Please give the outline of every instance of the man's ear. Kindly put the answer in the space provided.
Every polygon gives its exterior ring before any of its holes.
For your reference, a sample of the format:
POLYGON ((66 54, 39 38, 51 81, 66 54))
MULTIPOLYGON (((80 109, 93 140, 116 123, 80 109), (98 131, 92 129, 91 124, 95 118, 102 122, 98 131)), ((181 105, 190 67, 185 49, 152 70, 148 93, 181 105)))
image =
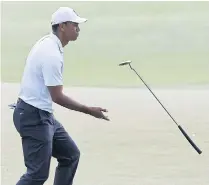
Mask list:
POLYGON ((64 31, 64 28, 65 24, 63 23, 62 22, 59 26, 61 31, 64 31))

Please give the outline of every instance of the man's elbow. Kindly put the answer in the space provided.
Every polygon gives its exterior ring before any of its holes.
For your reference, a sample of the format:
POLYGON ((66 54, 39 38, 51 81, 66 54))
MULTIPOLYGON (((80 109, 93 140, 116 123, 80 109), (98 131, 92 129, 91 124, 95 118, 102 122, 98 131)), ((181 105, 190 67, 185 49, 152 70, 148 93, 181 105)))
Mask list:
POLYGON ((60 101, 60 96, 56 95, 51 95, 52 101, 55 103, 59 103, 60 101))

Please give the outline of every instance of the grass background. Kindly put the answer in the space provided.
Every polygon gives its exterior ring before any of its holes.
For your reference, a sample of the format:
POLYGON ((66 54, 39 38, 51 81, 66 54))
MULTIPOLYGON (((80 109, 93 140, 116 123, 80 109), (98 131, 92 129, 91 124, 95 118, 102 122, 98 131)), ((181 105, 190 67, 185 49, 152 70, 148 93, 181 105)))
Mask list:
POLYGON ((80 25, 81 31, 79 39, 75 42, 70 43, 65 49, 65 64, 64 75, 65 85, 78 86, 135 87, 143 85, 136 75, 126 67, 122 68, 118 67, 118 63, 127 60, 133 60, 133 66, 142 76, 149 85, 164 86, 202 84, 209 84, 209 2, 101 2, 46 2, 2 2, 2 10, 1 17, 2 25, 1 29, 2 37, 1 42, 2 46, 1 71, 2 82, 20 82, 26 57, 32 46, 39 38, 51 31, 50 24, 51 15, 59 6, 68 6, 73 8, 82 16, 88 18, 88 22, 80 25))

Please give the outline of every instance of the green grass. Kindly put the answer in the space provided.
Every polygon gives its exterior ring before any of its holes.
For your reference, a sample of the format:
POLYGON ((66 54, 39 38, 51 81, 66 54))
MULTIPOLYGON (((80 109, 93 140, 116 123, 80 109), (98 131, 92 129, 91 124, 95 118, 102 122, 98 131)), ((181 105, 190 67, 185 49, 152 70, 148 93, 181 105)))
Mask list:
POLYGON ((169 85, 202 84, 209 83, 209 2, 2 2, 2 44, 1 73, 3 82, 20 82, 26 57, 34 42, 50 31, 50 22, 51 14, 60 6, 66 6, 73 7, 80 15, 89 19, 87 23, 80 25, 81 30, 80 37, 76 42, 70 43, 65 49, 65 60, 64 77, 66 85, 87 86, 140 86, 142 84, 134 73, 126 67, 122 68, 118 68, 118 63, 127 60, 132 60, 135 68, 149 84, 156 85, 169 85))

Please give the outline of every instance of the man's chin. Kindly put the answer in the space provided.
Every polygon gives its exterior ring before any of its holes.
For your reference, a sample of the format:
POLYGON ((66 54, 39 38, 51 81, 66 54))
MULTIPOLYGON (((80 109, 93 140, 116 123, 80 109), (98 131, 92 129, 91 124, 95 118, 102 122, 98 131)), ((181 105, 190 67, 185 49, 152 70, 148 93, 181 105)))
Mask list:
POLYGON ((76 41, 78 37, 75 38, 70 40, 71 41, 76 41))

